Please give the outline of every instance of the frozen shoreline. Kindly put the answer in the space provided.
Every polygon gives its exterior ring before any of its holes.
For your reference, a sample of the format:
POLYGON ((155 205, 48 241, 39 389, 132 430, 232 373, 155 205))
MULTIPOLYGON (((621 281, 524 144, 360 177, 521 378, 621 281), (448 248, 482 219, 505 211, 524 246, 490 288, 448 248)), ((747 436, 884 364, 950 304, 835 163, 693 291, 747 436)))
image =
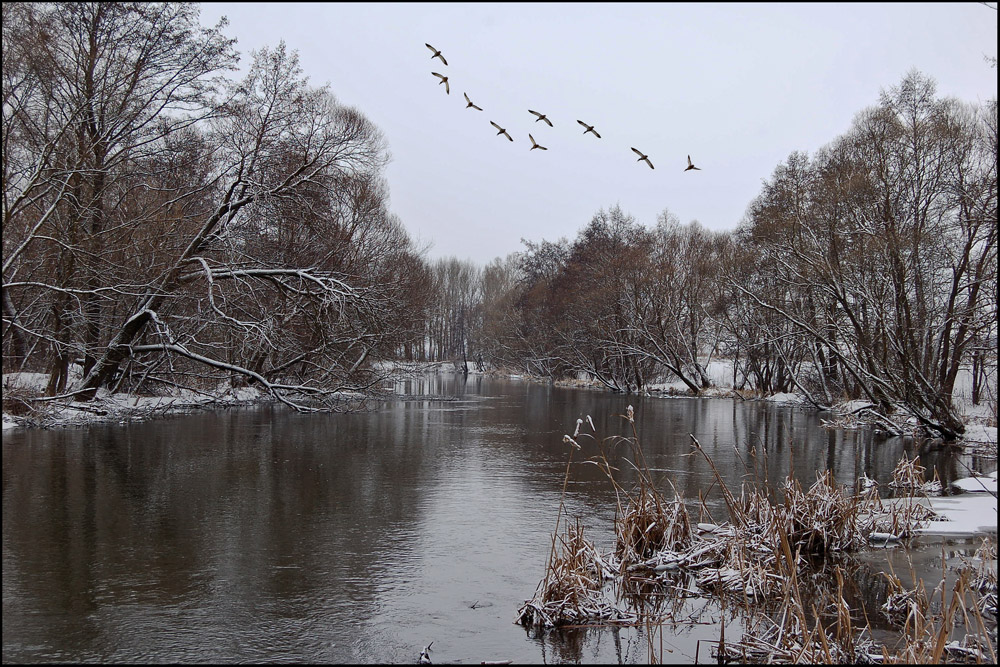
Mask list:
MULTIPOLYGON (((79 426, 97 423, 141 421, 166 415, 187 412, 195 410, 255 405, 268 401, 268 397, 255 388, 220 388, 219 394, 210 394, 186 390, 174 390, 167 396, 143 397, 123 393, 113 394, 105 390, 99 391, 94 400, 87 403, 67 403, 53 404, 42 419, 34 418, 23 418, 3 412, 3 430, 20 427, 40 427, 45 428, 79 426)), ((47 376, 42 374, 15 374, 39 377, 18 378, 9 385, 9 375, 3 375, 3 386, 5 394, 10 389, 42 389, 47 381, 47 376)))

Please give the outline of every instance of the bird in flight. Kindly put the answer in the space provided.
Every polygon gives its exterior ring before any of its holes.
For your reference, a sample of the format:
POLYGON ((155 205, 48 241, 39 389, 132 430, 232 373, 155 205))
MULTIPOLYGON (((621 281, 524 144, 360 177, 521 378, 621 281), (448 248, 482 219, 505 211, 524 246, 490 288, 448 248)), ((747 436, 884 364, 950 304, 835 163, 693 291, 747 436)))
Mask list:
POLYGON ((697 170, 701 170, 701 169, 693 165, 692 161, 691 160, 690 155, 687 156, 688 162, 688 167, 683 171, 693 170, 691 169, 697 170))
POLYGON ((586 128, 584 134, 589 132, 594 134, 597 138, 601 138, 601 135, 595 131, 593 126, 587 124, 580 120, 576 121, 586 128))
POLYGON ((447 62, 441 53, 441 51, 436 49, 429 44, 425 43, 425 46, 433 52, 431 59, 437 57, 447 66, 447 62))
POLYGON ((651 162, 648 158, 648 156, 644 154, 636 148, 632 147, 631 150, 632 150, 641 157, 636 161, 645 161, 649 166, 652 170, 654 168, 651 162))
POLYGON ((528 112, 538 117, 535 122, 542 121, 546 122, 551 128, 553 126, 552 122, 548 119, 546 115, 540 113, 529 109, 528 112))
POLYGON ((547 150, 547 148, 536 143, 531 134, 529 134, 529 139, 531 140, 532 144, 531 148, 528 151, 533 150, 537 148, 543 150, 547 150))
POLYGON ((502 134, 508 138, 512 142, 513 140, 504 128, 501 127, 494 122, 490 121, 491 125, 492 125, 499 130, 497 134, 498 135, 502 134))
POLYGON ((466 93, 463 92, 463 97, 464 95, 466 102, 467 100, 467 104, 466 108, 472 107, 473 108, 481 111, 484 110, 480 107, 474 104, 469 98, 466 93))
POLYGON ((439 86, 442 82, 446 87, 446 93, 450 95, 450 87, 448 83, 448 77, 447 77, 433 71, 432 74, 440 78, 442 80, 439 82, 439 86))

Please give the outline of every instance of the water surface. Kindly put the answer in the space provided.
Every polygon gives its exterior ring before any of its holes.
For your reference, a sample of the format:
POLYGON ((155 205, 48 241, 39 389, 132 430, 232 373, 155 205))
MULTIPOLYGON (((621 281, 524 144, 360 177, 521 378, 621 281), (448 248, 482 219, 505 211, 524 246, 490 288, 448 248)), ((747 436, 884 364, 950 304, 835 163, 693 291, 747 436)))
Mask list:
MULTIPOLYGON (((700 491, 717 523, 727 518, 711 471, 701 456, 690 456, 689 432, 697 437, 733 490, 745 476, 753 450, 773 481, 792 473, 808 485, 820 470, 831 469, 841 483, 852 484, 862 471, 884 483, 908 444, 863 430, 824 430, 815 411, 738 400, 644 398, 473 376, 441 375, 400 383, 396 390, 415 398, 366 413, 332 415, 298 414, 279 406, 206 412, 132 424, 3 433, 3 662, 415 662, 421 648, 431 641, 435 664, 497 660, 521 662, 647 662, 649 653, 642 632, 632 629, 547 633, 539 636, 511 623, 542 577, 570 451, 561 439, 591 414, 600 438, 581 438, 575 461, 598 454, 603 437, 632 434, 622 415, 632 403, 644 455, 665 490, 669 482, 696 508, 700 491)), ((611 544, 615 492, 595 466, 573 465, 567 490, 566 509, 586 524, 586 535, 604 549, 611 544)), ((683 662, 708 659, 703 640, 718 639, 717 623, 674 630, 664 636, 664 661, 683 662)), ((629 457, 627 447, 604 439, 605 451, 629 457)))

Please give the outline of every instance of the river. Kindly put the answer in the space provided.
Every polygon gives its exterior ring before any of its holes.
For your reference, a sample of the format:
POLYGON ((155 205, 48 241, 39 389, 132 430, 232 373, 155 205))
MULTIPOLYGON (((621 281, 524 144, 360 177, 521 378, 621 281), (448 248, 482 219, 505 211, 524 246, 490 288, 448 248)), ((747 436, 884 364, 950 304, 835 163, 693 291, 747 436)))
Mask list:
MULTIPOLYGON (((632 433, 622 415, 632 403, 646 462, 666 490, 668 479, 696 512, 701 491, 716 523, 725 520, 725 509, 709 468, 701 456, 688 456, 693 433, 735 491, 744 477, 752 448, 766 458, 770 479, 779 481, 790 472, 809 485, 819 470, 831 469, 840 483, 852 484, 861 472, 884 483, 909 445, 901 438, 883 439, 869 430, 823 429, 817 412, 764 402, 627 396, 493 378, 444 374, 400 382, 396 389, 409 399, 354 414, 300 414, 276 405, 181 415, 145 422, 3 433, 3 662, 230 662, 415 663, 421 648, 430 644, 433 663, 528 662, 647 662, 647 648, 640 629, 568 631, 538 635, 512 623, 519 607, 531 597, 544 571, 570 450, 561 438, 590 414, 601 438, 632 433)), ((567 490, 566 510, 585 524, 587 537, 603 548, 611 546, 615 491, 596 466, 573 465, 567 490)), ((718 639, 718 623, 674 629, 664 635, 664 661, 708 660, 706 640, 718 639)), ((576 462, 599 453, 598 440, 581 437, 576 462)))

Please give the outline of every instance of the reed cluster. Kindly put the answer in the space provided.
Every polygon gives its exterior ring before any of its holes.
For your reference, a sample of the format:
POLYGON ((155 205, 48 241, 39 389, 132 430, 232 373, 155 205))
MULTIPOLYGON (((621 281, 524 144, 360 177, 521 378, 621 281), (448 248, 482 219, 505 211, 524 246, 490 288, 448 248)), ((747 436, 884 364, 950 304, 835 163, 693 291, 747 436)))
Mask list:
POLYGON ((521 608, 516 622, 526 626, 539 626, 548 628, 563 625, 601 622, 630 621, 635 619, 621 610, 613 601, 608 599, 603 590, 606 581, 614 578, 615 572, 591 542, 584 538, 584 529, 578 519, 573 523, 567 522, 564 534, 558 536, 559 547, 551 557, 545 576, 539 585, 536 595, 521 608))
POLYGON ((869 623, 856 623, 843 596, 843 577, 837 568, 838 590, 832 594, 822 593, 819 602, 806 606, 796 586, 790 584, 786 589, 780 613, 757 613, 746 616, 746 627, 740 640, 732 643, 720 642, 714 653, 721 662, 785 664, 800 663, 825 664, 971 664, 996 663, 995 614, 991 623, 976 605, 977 596, 966 575, 959 573, 949 592, 944 580, 929 594, 922 581, 911 590, 904 589, 895 575, 889 575, 892 592, 881 611, 901 629, 900 639, 893 645, 874 642, 869 623))
POLYGON ((730 643, 720 642, 714 653, 720 664, 734 662, 743 664, 750 663, 860 664, 871 663, 876 650, 875 644, 865 629, 858 629, 843 594, 844 582, 842 571, 839 567, 835 569, 837 588, 832 594, 822 594, 819 605, 806 603, 793 568, 789 569, 790 575, 782 584, 780 611, 771 613, 755 613, 744 616, 745 628, 739 641, 730 643))
POLYGON ((904 456, 897 464, 893 472, 893 478, 888 486, 898 494, 906 496, 937 494, 941 491, 941 484, 935 472, 935 477, 931 480, 925 480, 925 468, 919 462, 919 456, 911 460, 904 456))
MULTIPOLYGON (((868 488, 856 493, 837 484, 829 471, 820 472, 808 489, 789 477, 784 481, 782 503, 768 487, 765 461, 762 483, 755 459, 738 497, 729 490, 711 458, 692 435, 692 455, 702 455, 710 467, 730 513, 725 524, 692 523, 683 498, 675 490, 669 499, 655 486, 642 454, 631 405, 626 416, 633 434, 598 440, 593 433, 579 433, 584 420, 578 420, 576 432, 563 440, 572 446, 569 462, 586 437, 598 443, 599 453, 584 461, 606 472, 617 498, 614 550, 603 555, 585 538, 579 519, 554 534, 552 553, 535 596, 521 607, 516 622, 529 627, 629 624, 647 626, 651 662, 656 662, 652 636, 663 628, 665 602, 692 594, 691 585, 743 612, 744 631, 739 641, 726 643, 722 638, 713 651, 720 662, 878 663, 995 661, 996 605, 996 571, 987 565, 995 556, 995 542, 987 542, 974 562, 960 570, 947 602, 944 580, 933 593, 927 593, 921 581, 910 590, 891 577, 884 615, 900 627, 901 645, 889 647, 874 642, 868 620, 854 617, 844 595, 844 572, 838 564, 831 567, 836 586, 812 587, 806 581, 816 559, 906 540, 934 512, 911 496, 883 501, 868 488), (628 489, 615 477, 625 463, 634 468, 636 480, 628 489), (615 455, 623 444, 631 457, 615 455), (965 625, 965 633, 956 632, 957 625, 965 625)), ((903 458, 895 470, 893 489, 919 491, 928 489, 919 460, 903 458)), ((564 492, 571 468, 568 463, 564 492)))
POLYGON ((621 567, 627 568, 632 565, 643 562, 662 552, 676 552, 685 550, 691 546, 693 538, 690 522, 685 505, 679 497, 667 502, 657 491, 643 483, 638 490, 628 498, 628 504, 623 514, 616 519, 616 529, 615 556, 621 567))

